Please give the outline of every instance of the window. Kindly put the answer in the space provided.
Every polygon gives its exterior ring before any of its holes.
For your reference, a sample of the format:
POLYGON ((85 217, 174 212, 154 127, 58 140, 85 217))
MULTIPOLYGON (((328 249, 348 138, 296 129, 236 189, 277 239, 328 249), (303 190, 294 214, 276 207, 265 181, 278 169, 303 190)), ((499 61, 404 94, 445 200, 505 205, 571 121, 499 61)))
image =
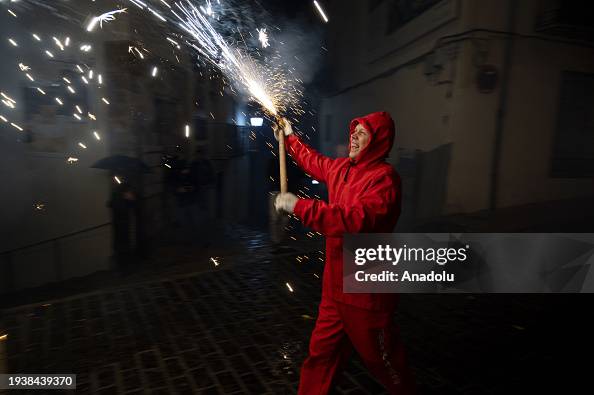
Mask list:
POLYGON ((392 0, 388 17, 387 32, 385 33, 390 34, 411 20, 420 15, 434 5, 442 0, 392 0))
POLYGON ((569 178, 594 176, 594 74, 589 74, 574 72, 563 72, 561 80, 560 101, 558 114, 556 135, 554 141, 552 164, 552 176, 569 178))

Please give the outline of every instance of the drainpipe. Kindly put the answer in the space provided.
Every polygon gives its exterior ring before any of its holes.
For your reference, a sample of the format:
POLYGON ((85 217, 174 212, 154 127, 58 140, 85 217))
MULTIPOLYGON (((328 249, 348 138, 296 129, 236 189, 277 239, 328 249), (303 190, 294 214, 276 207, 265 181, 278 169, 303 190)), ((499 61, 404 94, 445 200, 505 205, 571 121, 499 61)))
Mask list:
POLYGON ((514 0, 507 0, 507 21, 506 30, 509 34, 506 38, 505 42, 500 94, 498 107, 495 120, 495 133, 490 178, 490 185, 489 208, 491 212, 496 209, 499 190, 498 179, 499 181, 499 169, 501 161, 501 148, 503 136, 505 116, 506 116, 508 101, 508 86, 510 73, 511 69, 515 37, 513 35, 515 31, 515 23, 517 11, 517 2, 514 0))

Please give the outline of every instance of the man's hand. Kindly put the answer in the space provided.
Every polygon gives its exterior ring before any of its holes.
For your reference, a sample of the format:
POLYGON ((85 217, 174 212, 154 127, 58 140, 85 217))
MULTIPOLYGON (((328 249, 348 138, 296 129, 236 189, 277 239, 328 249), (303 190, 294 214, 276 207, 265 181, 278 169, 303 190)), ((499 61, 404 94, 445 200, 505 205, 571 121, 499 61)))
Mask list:
POLYGON ((285 137, 290 135, 293 134, 292 126, 291 125, 289 121, 285 118, 281 118, 279 122, 278 123, 274 123, 272 127, 273 129, 275 139, 276 139, 278 142, 282 132, 283 133, 285 137))
POLYGON ((299 198, 295 195, 291 193, 280 193, 275 200, 275 209, 279 212, 283 211, 289 214, 293 213, 295 206, 299 198))

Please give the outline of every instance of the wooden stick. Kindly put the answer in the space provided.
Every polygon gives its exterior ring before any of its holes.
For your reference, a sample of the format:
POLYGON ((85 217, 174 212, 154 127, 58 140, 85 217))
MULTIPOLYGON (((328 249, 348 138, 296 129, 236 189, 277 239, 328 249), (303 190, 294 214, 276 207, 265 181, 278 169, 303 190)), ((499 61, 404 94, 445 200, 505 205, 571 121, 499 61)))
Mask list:
POLYGON ((284 126, 285 126, 283 121, 279 126, 279 156, 280 192, 283 193, 287 193, 288 191, 287 175, 286 162, 285 141, 284 126))

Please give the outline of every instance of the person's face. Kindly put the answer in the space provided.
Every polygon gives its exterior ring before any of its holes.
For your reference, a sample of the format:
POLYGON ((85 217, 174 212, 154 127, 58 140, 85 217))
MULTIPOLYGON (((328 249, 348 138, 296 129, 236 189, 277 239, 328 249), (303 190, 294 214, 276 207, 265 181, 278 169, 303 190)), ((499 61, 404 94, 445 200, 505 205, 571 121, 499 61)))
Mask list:
POLYGON ((354 159, 358 156, 361 151, 367 146, 370 140, 370 134, 368 130, 364 128, 361 124, 358 124, 355 129, 351 136, 351 142, 350 147, 349 158, 354 159))

